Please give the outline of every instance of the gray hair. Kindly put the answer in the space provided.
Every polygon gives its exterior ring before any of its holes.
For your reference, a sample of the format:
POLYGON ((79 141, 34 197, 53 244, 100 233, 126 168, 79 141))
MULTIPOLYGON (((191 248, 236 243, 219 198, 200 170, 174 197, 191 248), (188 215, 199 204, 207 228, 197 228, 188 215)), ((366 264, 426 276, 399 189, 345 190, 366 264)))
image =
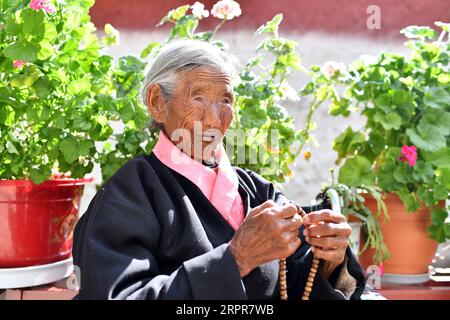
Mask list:
POLYGON ((186 40, 172 43, 165 46, 158 54, 151 65, 143 84, 142 98, 145 105, 147 105, 148 95, 148 87, 153 84, 158 84, 166 100, 170 100, 177 82, 177 74, 182 71, 189 70, 193 70, 199 67, 206 66, 212 67, 227 74, 233 79, 236 75, 238 60, 234 55, 223 51, 216 46, 202 41, 186 40))

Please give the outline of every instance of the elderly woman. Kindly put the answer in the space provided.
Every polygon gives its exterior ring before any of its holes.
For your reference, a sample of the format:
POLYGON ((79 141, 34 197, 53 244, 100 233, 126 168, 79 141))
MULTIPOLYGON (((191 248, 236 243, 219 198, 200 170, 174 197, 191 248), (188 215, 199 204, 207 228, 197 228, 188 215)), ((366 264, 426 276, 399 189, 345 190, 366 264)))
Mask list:
POLYGON ((322 210, 310 213, 303 219, 298 215, 296 207, 268 181, 253 172, 232 166, 222 145, 222 140, 233 119, 233 93, 232 88, 233 66, 229 55, 208 44, 193 42, 179 42, 168 46, 160 52, 151 66, 144 84, 144 101, 155 123, 160 129, 159 139, 150 154, 140 156, 128 162, 108 181, 103 185, 76 226, 73 252, 74 262, 80 269, 81 280, 78 298, 83 299, 275 299, 279 297, 278 273, 279 259, 287 258, 287 283, 289 299, 298 299, 302 294, 312 262, 312 254, 323 260, 317 273, 310 299, 359 299, 365 284, 363 273, 355 257, 347 246, 351 230, 344 217, 330 210, 322 210))

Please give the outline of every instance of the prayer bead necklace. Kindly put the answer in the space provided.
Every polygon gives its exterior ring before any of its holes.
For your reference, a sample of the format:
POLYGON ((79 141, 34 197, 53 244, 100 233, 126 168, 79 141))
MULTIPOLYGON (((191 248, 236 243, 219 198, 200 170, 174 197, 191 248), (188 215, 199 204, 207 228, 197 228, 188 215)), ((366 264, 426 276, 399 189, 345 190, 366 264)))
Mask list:
MULTIPOLYGON (((309 297, 312 291, 313 283, 319 267, 320 260, 313 257, 312 264, 308 275, 307 280, 301 300, 309 300, 309 297)), ((288 300, 287 287, 287 278, 286 259, 280 259, 279 266, 279 276, 280 292, 280 296, 281 300, 288 300)), ((306 215, 305 211, 300 207, 300 206, 296 204, 297 211, 303 219, 306 215)))

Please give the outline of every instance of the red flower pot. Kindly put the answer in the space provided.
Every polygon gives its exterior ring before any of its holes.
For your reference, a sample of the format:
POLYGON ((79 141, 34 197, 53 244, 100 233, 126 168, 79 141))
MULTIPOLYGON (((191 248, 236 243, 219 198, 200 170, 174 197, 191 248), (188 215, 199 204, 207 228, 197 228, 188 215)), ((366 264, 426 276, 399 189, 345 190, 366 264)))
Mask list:
POLYGON ((62 260, 71 256, 73 229, 78 217, 78 208, 84 185, 92 181, 92 179, 56 179, 45 181, 38 186, 29 180, 0 180, 0 268, 23 267, 50 263, 62 260))

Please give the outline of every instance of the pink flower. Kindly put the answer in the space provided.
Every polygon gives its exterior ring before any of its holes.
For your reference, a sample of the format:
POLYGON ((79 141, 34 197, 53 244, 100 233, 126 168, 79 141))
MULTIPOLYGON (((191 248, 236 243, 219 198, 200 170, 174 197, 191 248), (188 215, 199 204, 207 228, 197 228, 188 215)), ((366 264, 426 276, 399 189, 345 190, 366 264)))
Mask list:
POLYGON ((15 68, 19 68, 23 67, 26 63, 26 61, 20 60, 14 60, 13 63, 13 67, 15 68))
POLYGON ((56 11, 55 6, 54 8, 53 4, 49 3, 50 4, 45 4, 43 7, 44 11, 46 11, 48 13, 55 13, 56 11))
POLYGON ((225 19, 230 20, 241 15, 242 12, 240 6, 236 1, 230 0, 222 0, 215 3, 211 11, 211 14, 215 17, 221 19, 225 19))
POLYGON ((408 162, 409 166, 411 167, 415 165, 417 160, 417 148, 414 146, 403 145, 401 150, 401 154, 400 161, 404 162, 408 162))
POLYGON ((205 18, 209 16, 209 11, 204 9, 205 5, 197 1, 191 6, 192 12, 193 15, 199 19, 205 18))
POLYGON ((321 68, 321 72, 329 79, 340 73, 345 72, 346 68, 345 64, 332 61, 327 61, 321 68))
POLYGON ((45 4, 48 0, 31 0, 29 6, 32 10, 36 10, 37 11, 43 9, 43 8, 45 4))
POLYGON ((51 1, 49 0, 31 0, 29 6, 32 10, 37 10, 35 11, 43 10, 47 12, 48 13, 52 13, 56 12, 56 10, 52 3, 48 3, 51 1))

